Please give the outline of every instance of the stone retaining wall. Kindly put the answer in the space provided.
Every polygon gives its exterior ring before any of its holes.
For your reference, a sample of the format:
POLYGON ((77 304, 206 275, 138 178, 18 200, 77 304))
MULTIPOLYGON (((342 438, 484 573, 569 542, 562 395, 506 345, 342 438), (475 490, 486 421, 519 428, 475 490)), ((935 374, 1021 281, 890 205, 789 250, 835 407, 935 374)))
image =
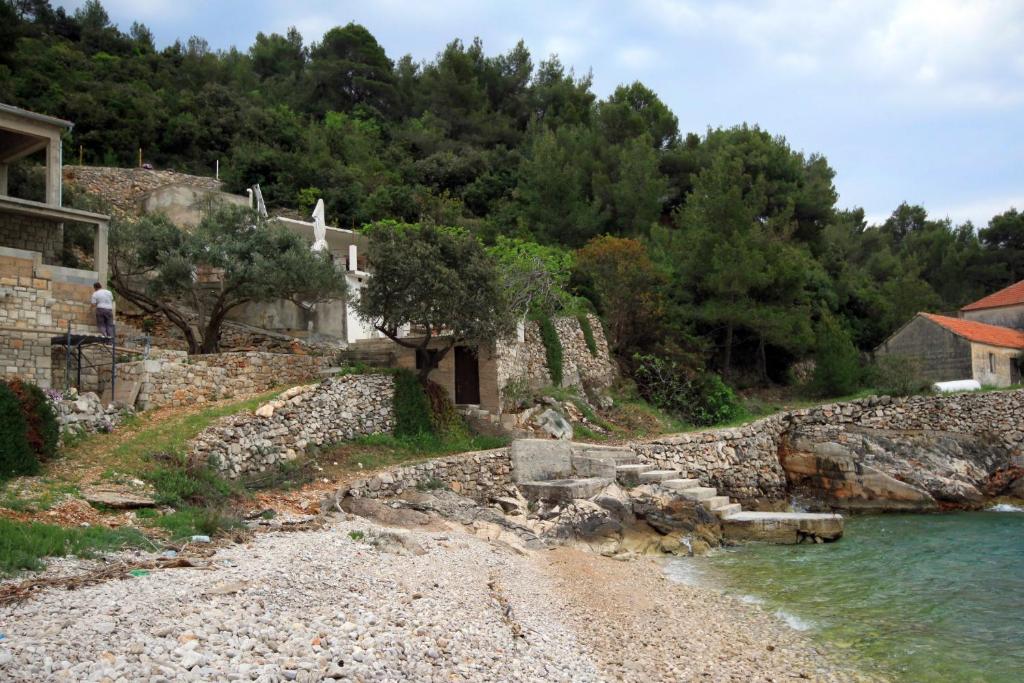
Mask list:
POLYGON ((393 431, 393 378, 389 375, 346 375, 326 379, 319 384, 302 386, 287 390, 276 399, 262 405, 254 411, 222 418, 199 434, 190 444, 191 456, 199 461, 209 461, 230 478, 263 471, 306 454, 310 446, 322 446, 366 435, 393 431))
MULTIPOLYGON (((559 317, 552 320, 563 349, 563 386, 584 387, 600 390, 609 387, 619 374, 616 365, 610 358, 608 344, 604 334, 601 321, 596 315, 588 316, 593 333, 597 354, 592 354, 587 346, 584 333, 578 319, 574 317, 559 317)), ((550 386, 552 382, 547 366, 546 353, 538 322, 526 322, 523 342, 501 342, 497 346, 498 385, 503 388, 513 380, 524 379, 531 388, 537 389, 550 386)))
POLYGON ((351 482, 347 486, 348 494, 356 497, 381 498, 400 495, 406 490, 418 487, 425 488, 444 487, 481 502, 486 502, 492 495, 496 495, 512 482, 511 470, 510 449, 506 447, 492 450, 467 453, 427 461, 419 464, 393 468, 370 477, 351 482))
POLYGON ((774 415, 741 427, 659 437, 631 444, 643 461, 665 468, 675 469, 747 504, 753 504, 760 500, 785 500, 787 487, 786 474, 780 463, 780 450, 786 441, 799 441, 804 449, 819 444, 847 444, 862 447, 864 429, 879 430, 905 436, 928 438, 937 436, 968 437, 980 445, 976 448, 961 447, 959 453, 965 462, 976 461, 980 468, 990 472, 993 466, 992 444, 1005 462, 1024 453, 1024 389, 1010 392, 992 392, 900 398, 871 397, 847 403, 831 404, 774 415))
POLYGON ((322 356, 252 352, 241 352, 188 356, 185 352, 165 351, 158 358, 121 364, 118 368, 118 382, 139 382, 140 390, 136 404, 141 410, 159 407, 189 405, 266 391, 275 386, 294 384, 316 378, 321 370, 329 366, 330 358, 322 356))

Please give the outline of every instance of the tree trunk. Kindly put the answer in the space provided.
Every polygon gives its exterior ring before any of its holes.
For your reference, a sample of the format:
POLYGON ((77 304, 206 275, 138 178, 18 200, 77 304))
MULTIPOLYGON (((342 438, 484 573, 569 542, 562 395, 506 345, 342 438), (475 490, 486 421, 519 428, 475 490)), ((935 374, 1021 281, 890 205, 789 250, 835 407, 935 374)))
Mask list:
POLYGON ((734 326, 732 322, 728 322, 726 330, 725 351, 723 366, 723 376, 727 378, 731 377, 732 371, 731 363, 732 361, 732 352, 734 332, 734 326))
POLYGON ((766 352, 766 342, 763 334, 759 335, 758 356, 758 372, 761 380, 766 384, 768 383, 766 352))

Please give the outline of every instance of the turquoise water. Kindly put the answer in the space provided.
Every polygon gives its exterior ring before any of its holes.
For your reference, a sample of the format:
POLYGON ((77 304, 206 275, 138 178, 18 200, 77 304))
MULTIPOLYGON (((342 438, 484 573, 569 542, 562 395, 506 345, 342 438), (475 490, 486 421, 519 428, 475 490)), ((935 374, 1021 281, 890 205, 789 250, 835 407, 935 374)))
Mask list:
POLYGON ((933 515, 887 515, 847 518, 844 538, 835 544, 790 546, 753 545, 718 552, 710 557, 674 560, 668 567, 669 575, 680 580, 714 585, 758 603, 865 669, 885 674, 899 681, 1024 682, 1024 512, 980 512, 933 515))

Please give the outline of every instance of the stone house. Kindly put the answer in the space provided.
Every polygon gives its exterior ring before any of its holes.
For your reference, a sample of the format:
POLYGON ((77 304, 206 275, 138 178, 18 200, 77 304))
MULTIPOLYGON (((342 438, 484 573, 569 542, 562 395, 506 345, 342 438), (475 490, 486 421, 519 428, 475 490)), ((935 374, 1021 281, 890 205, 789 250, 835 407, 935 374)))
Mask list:
POLYGON ((925 378, 932 382, 973 379, 984 385, 1004 387, 1021 383, 1021 366, 1024 361, 1024 331, 963 318, 957 318, 919 312, 914 318, 894 333, 875 350, 876 356, 910 357, 920 361, 925 378))
POLYGON ((62 207, 62 135, 73 127, 70 122, 0 103, 0 378, 20 377, 47 388, 52 384, 51 339, 67 333, 89 336, 99 334, 89 308, 93 282, 105 282, 107 277, 108 216, 62 207), (95 230, 91 269, 64 267, 63 262, 65 224, 83 224, 95 230), (44 166, 45 188, 41 196, 25 197, 11 196, 8 183, 11 164, 40 156, 44 166))
POLYGON ((1012 285, 967 305, 960 309, 960 317, 969 320, 1020 330, 1024 330, 1024 280, 1012 285))

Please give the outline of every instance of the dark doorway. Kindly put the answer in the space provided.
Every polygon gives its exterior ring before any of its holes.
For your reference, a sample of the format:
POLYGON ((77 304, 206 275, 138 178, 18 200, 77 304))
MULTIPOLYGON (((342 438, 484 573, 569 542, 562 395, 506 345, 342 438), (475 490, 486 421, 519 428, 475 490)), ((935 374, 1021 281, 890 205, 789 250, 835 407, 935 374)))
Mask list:
POLYGON ((479 368, 478 359, 475 351, 467 347, 459 346, 454 348, 455 358, 455 403, 460 405, 467 404, 480 404, 479 378, 479 368))

